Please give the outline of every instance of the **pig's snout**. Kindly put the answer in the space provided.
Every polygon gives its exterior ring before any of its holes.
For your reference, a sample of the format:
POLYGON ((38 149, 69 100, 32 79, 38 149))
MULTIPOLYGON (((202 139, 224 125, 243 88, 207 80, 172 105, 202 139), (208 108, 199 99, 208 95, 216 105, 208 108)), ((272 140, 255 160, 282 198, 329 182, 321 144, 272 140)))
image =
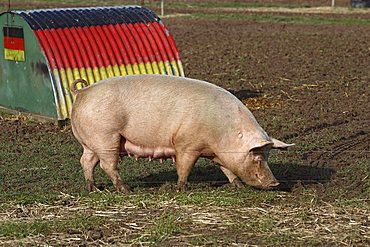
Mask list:
POLYGON ((267 185, 264 189, 272 189, 278 186, 279 186, 280 183, 276 180, 267 185))
MULTIPOLYGON (((268 179, 264 178, 266 179, 262 180, 258 179, 258 183, 259 181, 260 183, 259 187, 258 185, 255 187, 262 189, 269 190, 267 189, 272 189, 276 187, 280 184, 274 176, 272 174, 272 177, 268 179)), ((256 175, 257 177, 257 174, 256 175)))
MULTIPOLYGON (((245 172, 239 176, 245 183, 256 188, 265 190, 272 189, 278 186, 279 184, 278 180, 275 177, 271 171, 268 167, 269 166, 264 166, 263 169, 252 169, 247 172, 245 172)), ((259 167, 262 168, 262 166, 259 167)))

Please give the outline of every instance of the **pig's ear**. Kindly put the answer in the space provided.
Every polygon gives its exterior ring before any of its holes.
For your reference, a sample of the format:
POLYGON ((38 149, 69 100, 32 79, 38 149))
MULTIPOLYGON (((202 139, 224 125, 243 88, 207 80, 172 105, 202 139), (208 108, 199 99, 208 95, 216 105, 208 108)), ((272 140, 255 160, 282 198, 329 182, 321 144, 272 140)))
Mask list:
POLYGON ((273 143, 270 141, 264 140, 266 139, 262 139, 258 141, 256 140, 254 140, 250 145, 249 152, 253 151, 257 151, 269 146, 271 146, 273 143))
POLYGON ((289 147, 296 145, 294 144, 288 144, 281 141, 277 139, 273 138, 271 138, 272 144, 273 142, 272 148, 285 150, 286 149, 289 147))

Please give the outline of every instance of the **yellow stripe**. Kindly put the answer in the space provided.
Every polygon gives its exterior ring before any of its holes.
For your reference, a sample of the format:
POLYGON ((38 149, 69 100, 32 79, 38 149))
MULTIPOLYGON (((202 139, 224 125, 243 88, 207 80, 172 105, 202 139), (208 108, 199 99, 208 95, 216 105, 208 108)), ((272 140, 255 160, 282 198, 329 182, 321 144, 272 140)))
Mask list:
POLYGON ((110 65, 106 67, 107 77, 110 78, 108 77, 113 77, 114 76, 114 72, 111 65, 110 65))
POLYGON ((87 69, 86 67, 87 78, 88 76, 88 81, 90 85, 94 83, 95 81, 93 70, 89 67, 87 69))
POLYGON ((153 69, 150 62, 146 62, 148 63, 145 63, 146 70, 148 74, 153 74, 153 69))
POLYGON ((126 75, 127 75, 126 67, 122 64, 119 68, 121 73, 119 74, 123 76, 126 75))
POLYGON ((160 72, 157 62, 153 62, 151 63, 152 65, 154 75, 155 74, 160 74, 160 72))
POLYGON ((121 72, 120 74, 120 69, 117 64, 113 66, 114 77, 115 76, 120 76, 121 72))
POLYGON ((73 75, 73 80, 78 79, 76 78, 81 78, 86 79, 84 78, 83 78, 80 72, 79 68, 74 68, 72 69, 73 75))
POLYGON ((160 68, 160 73, 163 74, 167 74, 166 71, 166 70, 164 66, 163 61, 160 61, 158 64, 159 70, 160 68))
MULTIPOLYGON (((69 68, 65 69, 65 70, 67 77, 68 88, 67 86, 68 90, 69 89, 71 84, 72 84, 74 80, 73 73, 72 69, 70 68, 69 68)), ((72 98, 72 103, 74 100, 75 96, 72 94, 70 94, 72 98)))
POLYGON ((129 65, 126 65, 127 74, 130 75, 134 74, 133 68, 131 64, 127 64, 129 65))
POLYGON ((99 73, 99 69, 100 68, 96 67, 92 69, 95 79, 94 81, 96 82, 101 80, 100 71, 99 73))
MULTIPOLYGON (((83 68, 83 67, 79 69, 80 74, 80 78, 81 78, 88 82, 88 79, 85 68, 83 68)), ((77 87, 79 90, 82 86, 80 82, 78 85, 77 83, 77 87)), ((75 76, 75 79, 77 79, 79 78, 75 76)))
POLYGON ((185 72, 181 61, 179 59, 177 62, 180 74, 180 76, 185 77, 185 72))
POLYGON ((4 58, 5 60, 20 61, 25 61, 25 56, 24 51, 20 50, 15 50, 4 48, 4 58))
POLYGON ((100 67, 99 70, 101 76, 101 80, 107 79, 108 78, 105 67, 100 67))
POLYGON ((174 61, 171 61, 171 65, 173 70, 174 75, 179 76, 180 75, 179 72, 176 62, 177 61, 172 60, 174 61))
POLYGON ((65 68, 65 71, 67 75, 67 78, 70 86, 72 84, 74 80, 73 73, 72 69, 71 68, 67 68, 66 70, 65 68))
POLYGON ((66 106, 68 114, 69 116, 70 110, 72 107, 72 99, 71 94, 69 90, 68 78, 67 77, 66 72, 63 68, 59 70, 59 71, 63 93, 65 97, 66 106))
POLYGON ((139 63, 138 65, 140 70, 140 74, 147 74, 147 73, 144 63, 139 63))
POLYGON ((62 89, 62 88, 59 71, 58 69, 54 69, 53 72, 55 80, 55 84, 59 84, 54 86, 56 86, 57 94, 57 109, 59 117, 59 119, 65 119, 69 116, 66 104, 65 97, 61 96, 64 95, 63 91, 59 91, 64 89, 62 89), (59 85, 60 87, 57 86, 59 85))
POLYGON ((137 63, 136 63, 133 65, 132 66, 134 74, 141 74, 139 67, 137 63))
POLYGON ((169 61, 167 61, 163 64, 165 64, 165 67, 168 75, 173 75, 173 72, 171 67, 169 61))

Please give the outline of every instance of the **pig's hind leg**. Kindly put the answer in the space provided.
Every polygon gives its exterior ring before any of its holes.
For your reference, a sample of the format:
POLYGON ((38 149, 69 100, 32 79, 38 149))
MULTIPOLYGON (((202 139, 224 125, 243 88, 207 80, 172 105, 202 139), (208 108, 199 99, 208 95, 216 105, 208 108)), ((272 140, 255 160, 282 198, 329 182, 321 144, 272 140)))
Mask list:
POLYGON ((83 149, 83 154, 81 157, 80 161, 84 174, 84 178, 85 176, 87 190, 90 192, 96 189, 94 179, 94 170, 99 160, 98 156, 91 150, 85 146, 83 146, 84 150, 83 149))
POLYGON ((102 148, 97 152, 97 154, 100 160, 100 165, 101 167, 111 180, 117 191, 122 192, 126 192, 124 193, 130 192, 130 188, 125 184, 123 182, 119 174, 117 166, 120 158, 119 155, 121 143, 121 137, 118 133, 117 135, 98 138, 98 140, 96 140, 102 148))

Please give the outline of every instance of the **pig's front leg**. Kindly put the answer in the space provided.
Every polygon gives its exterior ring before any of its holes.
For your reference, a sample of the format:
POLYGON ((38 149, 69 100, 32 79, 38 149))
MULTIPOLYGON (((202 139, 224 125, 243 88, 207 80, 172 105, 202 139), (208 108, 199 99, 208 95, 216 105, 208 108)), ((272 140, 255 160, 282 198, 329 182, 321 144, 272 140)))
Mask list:
POLYGON ((238 188, 240 188, 244 187, 244 185, 236 175, 226 168, 222 166, 220 166, 221 171, 226 175, 229 180, 231 184, 238 188))
POLYGON ((200 155, 196 152, 176 152, 176 167, 178 176, 177 191, 177 192, 184 191, 186 187, 188 177, 190 172, 193 167, 199 156, 200 155))

